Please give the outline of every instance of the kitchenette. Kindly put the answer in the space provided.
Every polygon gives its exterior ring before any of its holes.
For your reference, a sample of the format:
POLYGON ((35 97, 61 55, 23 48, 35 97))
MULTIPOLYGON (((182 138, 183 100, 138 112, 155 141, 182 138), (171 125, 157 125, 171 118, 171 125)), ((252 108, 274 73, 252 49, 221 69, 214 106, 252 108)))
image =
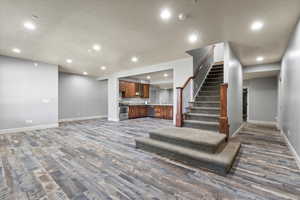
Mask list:
MULTIPOLYGON (((139 118, 150 117, 171 120, 173 119, 173 88, 172 77, 166 76, 167 72, 160 72, 161 76, 164 80, 163 84, 161 84, 161 81, 156 81, 149 77, 158 77, 158 74, 150 74, 124 78, 119 80, 119 100, 120 120, 134 119, 139 118)), ((172 72, 167 73, 169 74, 172 72)))

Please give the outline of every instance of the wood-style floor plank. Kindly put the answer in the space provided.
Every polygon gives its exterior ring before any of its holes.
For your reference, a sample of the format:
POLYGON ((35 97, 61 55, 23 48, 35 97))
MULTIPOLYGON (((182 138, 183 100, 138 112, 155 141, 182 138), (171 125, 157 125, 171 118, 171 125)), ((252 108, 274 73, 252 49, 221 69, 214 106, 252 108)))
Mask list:
POLYGON ((172 126, 172 122, 167 120, 145 118, 118 122, 112 122, 105 120, 93 120, 63 123, 59 128, 0 135, 0 200, 80 200, 151 199, 174 200, 183 199, 187 200, 216 199, 255 199, 259 200, 274 199, 300 199, 300 173, 293 156, 283 138, 276 129, 249 124, 240 131, 238 136, 242 144, 241 150, 231 171, 227 176, 222 176, 206 171, 189 167, 184 165, 135 148, 135 137, 148 137, 148 131, 153 129, 172 126))

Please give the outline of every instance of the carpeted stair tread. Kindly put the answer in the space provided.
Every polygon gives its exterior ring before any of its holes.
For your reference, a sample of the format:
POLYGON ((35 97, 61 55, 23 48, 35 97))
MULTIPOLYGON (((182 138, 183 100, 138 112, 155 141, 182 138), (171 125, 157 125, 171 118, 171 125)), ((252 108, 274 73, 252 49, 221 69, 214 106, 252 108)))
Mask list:
POLYGON ((208 169, 222 174, 226 174, 231 167, 238 152, 240 147, 240 142, 230 142, 219 152, 214 153, 210 153, 202 151, 199 151, 192 149, 168 143, 155 140, 148 138, 137 138, 136 141, 136 147, 145 150, 167 157, 171 159, 186 163, 195 167, 208 169))
POLYGON ((187 142, 194 143, 200 145, 212 146, 216 148, 225 140, 226 136, 222 134, 216 132, 198 129, 188 128, 180 128, 173 127, 169 128, 165 128, 154 130, 149 132, 151 137, 152 134, 161 136, 163 137, 172 138, 185 141, 187 142))
POLYGON ((192 106, 188 108, 193 109, 197 109, 202 110, 200 109, 207 110, 220 110, 220 108, 218 107, 202 107, 192 106))
POLYGON ((210 114, 196 113, 186 113, 186 115, 199 116, 208 117, 212 117, 219 118, 220 116, 221 115, 214 114, 210 114))
POLYGON ((184 120, 184 123, 201 124, 208 125, 212 125, 219 126, 219 123, 217 122, 201 121, 197 120, 184 120))

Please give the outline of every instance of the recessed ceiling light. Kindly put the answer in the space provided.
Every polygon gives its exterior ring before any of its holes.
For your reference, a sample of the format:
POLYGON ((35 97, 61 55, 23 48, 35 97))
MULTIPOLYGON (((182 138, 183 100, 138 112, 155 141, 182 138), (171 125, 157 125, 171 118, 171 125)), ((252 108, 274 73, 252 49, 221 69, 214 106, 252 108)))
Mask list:
POLYGON ((72 59, 66 59, 67 64, 68 63, 72 63, 73 62, 72 59))
POLYGON ((23 24, 26 29, 31 30, 35 30, 36 29, 36 25, 32 22, 28 21, 27 22, 23 22, 25 23, 23 24))
POLYGON ((264 23, 260 21, 256 21, 252 23, 251 28, 252 31, 257 31, 262 29, 264 25, 264 23))
POLYGON ((95 51, 100 51, 101 50, 101 46, 97 44, 95 44, 94 43, 93 48, 95 51))
POLYGON ((106 70, 108 68, 105 66, 101 66, 101 70, 106 70))
POLYGON ((88 75, 88 73, 87 72, 83 72, 83 75, 88 75))
POLYGON ((169 9, 163 9, 160 14, 161 19, 167 21, 165 20, 169 20, 170 19, 172 15, 169 9))
POLYGON ((19 53, 17 54, 21 53, 21 50, 17 48, 13 48, 12 51, 15 53, 19 53))
POLYGON ((151 79, 151 76, 148 76, 145 78, 150 79, 151 79))
POLYGON ((187 17, 184 13, 180 13, 178 16, 178 18, 180 21, 184 21, 187 17))
POLYGON ((255 61, 260 62, 264 60, 264 57, 260 56, 255 59, 257 60, 255 61))
POLYGON ((166 73, 165 72, 164 77, 168 77, 168 74, 166 73))
POLYGON ((138 62, 138 58, 135 56, 131 58, 131 61, 135 63, 138 62))
POLYGON ((38 65, 38 63, 34 63, 34 66, 37 67, 38 65))
POLYGON ((189 42, 192 43, 196 43, 198 40, 198 34, 194 33, 193 33, 189 35, 188 38, 189 42))

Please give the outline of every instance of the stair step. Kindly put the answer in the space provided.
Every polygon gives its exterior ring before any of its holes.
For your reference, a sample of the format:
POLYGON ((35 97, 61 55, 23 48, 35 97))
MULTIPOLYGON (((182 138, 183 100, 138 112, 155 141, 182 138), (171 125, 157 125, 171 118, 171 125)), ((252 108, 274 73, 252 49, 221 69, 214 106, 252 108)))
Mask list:
POLYGON ((213 96, 218 96, 220 93, 220 91, 200 91, 198 95, 213 96))
POLYGON ((196 101, 194 102, 190 102, 191 107, 192 106, 199 107, 218 107, 220 106, 220 102, 218 101, 196 101))
POLYGON ((230 170, 237 155, 240 147, 240 142, 229 142, 223 149, 218 152, 214 154, 196 150, 168 143, 155 140, 148 138, 137 138, 136 141, 136 147, 147 151, 155 153, 159 155, 167 157, 170 159, 178 161, 199 168, 204 168, 224 175, 230 170))
POLYGON ((215 131, 217 131, 215 132, 219 131, 219 123, 217 122, 200 121, 198 120, 184 120, 184 124, 183 122, 184 127, 195 128, 206 130, 215 131))
POLYGON ((218 107, 190 107, 188 108, 193 109, 206 110, 218 110, 219 112, 220 108, 218 107))
POLYGON ((220 113, 220 108, 218 107, 195 107, 191 106, 193 107, 188 107, 189 112, 192 113, 207 114, 215 114, 219 115, 220 113))
POLYGON ((178 145, 179 146, 185 147, 202 151, 210 152, 211 153, 215 153, 218 148, 221 144, 225 142, 225 140, 226 136, 224 134, 220 134, 215 132, 198 129, 186 128, 161 128, 163 129, 159 129, 151 131, 150 132, 150 138, 156 140, 165 142, 178 145))
POLYGON ((185 119, 188 120, 193 120, 209 122, 215 122, 219 123, 219 119, 220 115, 218 114, 209 114, 197 113, 187 112, 189 113, 185 113, 185 119))
POLYGON ((213 91, 214 90, 215 91, 220 89, 220 85, 216 86, 203 86, 201 89, 201 91, 213 91))
POLYGON ((220 100, 220 96, 209 96, 199 95, 196 97, 196 101, 219 101, 220 100))

